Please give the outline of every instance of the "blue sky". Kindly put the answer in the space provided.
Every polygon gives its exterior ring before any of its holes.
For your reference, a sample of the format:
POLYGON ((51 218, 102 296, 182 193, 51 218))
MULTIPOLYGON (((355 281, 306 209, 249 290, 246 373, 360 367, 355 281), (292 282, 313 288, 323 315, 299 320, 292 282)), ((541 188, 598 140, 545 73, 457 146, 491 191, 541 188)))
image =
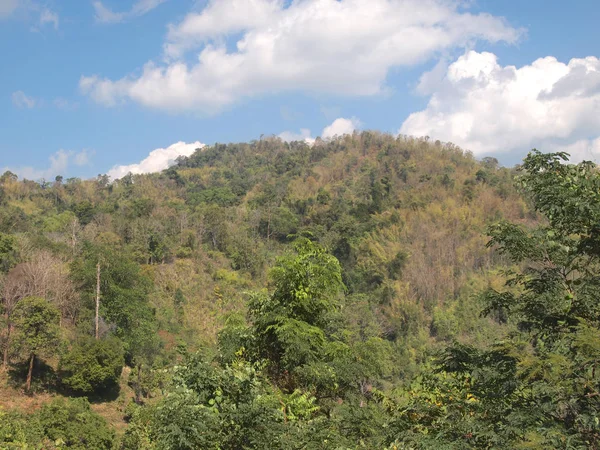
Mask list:
POLYGON ((456 143, 479 156, 493 155, 506 164, 516 164, 532 146, 549 151, 566 148, 577 159, 595 159, 600 152, 600 30, 597 25, 600 9, 598 1, 396 0, 103 0, 0 0, 0 53, 4 58, 0 77, 0 170, 12 170, 23 177, 52 179, 55 175, 89 177, 106 172, 117 178, 128 170, 140 172, 160 170, 179 154, 187 154, 201 143, 245 141, 268 135, 310 140, 363 128, 422 136, 456 143))

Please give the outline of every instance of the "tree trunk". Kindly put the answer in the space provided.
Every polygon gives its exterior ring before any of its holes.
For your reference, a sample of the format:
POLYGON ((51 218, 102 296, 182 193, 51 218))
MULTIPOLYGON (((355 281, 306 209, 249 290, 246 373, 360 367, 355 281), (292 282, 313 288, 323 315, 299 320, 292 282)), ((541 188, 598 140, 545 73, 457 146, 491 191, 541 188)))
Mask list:
POLYGON ((95 337, 97 341, 99 338, 99 317, 100 295, 100 262, 98 262, 97 265, 97 275, 96 292, 95 315, 95 337))
POLYGON ((26 383, 26 392, 30 392, 31 386, 32 374, 34 365, 35 355, 33 352, 30 357, 30 361, 28 373, 26 383))

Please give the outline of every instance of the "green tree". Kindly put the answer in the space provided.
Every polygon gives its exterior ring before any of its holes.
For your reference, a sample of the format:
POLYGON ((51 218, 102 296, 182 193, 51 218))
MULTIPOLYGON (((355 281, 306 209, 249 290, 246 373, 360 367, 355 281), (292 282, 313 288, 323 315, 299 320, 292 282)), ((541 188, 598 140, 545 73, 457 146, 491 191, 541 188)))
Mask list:
POLYGON ((166 397, 155 406, 136 409, 123 439, 123 449, 152 449, 157 448, 169 450, 205 449, 226 450, 249 449, 330 448, 347 448, 338 444, 347 443, 318 414, 320 409, 310 393, 296 390, 289 394, 282 393, 266 379, 259 366, 251 364, 239 357, 224 367, 215 366, 199 354, 189 356, 174 370, 172 384, 166 397))
POLYGON ((56 346, 59 340, 59 329, 60 313, 56 307, 43 298, 37 297, 28 297, 21 300, 14 309, 14 323, 17 333, 16 337, 14 341, 18 343, 20 350, 28 355, 29 365, 26 382, 26 390, 30 392, 33 369, 36 357, 52 353, 56 346))
POLYGON ((147 344, 148 339, 156 343, 156 320, 153 311, 148 302, 148 296, 151 286, 151 280, 141 272, 140 266, 136 263, 125 253, 106 246, 96 246, 86 243, 80 258, 74 261, 71 267, 71 273, 82 294, 82 301, 89 311, 94 311, 97 279, 97 265, 99 260, 101 269, 100 284, 100 314, 107 326, 115 326, 115 335, 123 341, 128 361, 131 362, 137 355, 148 354, 147 344))
POLYGON ((270 361, 274 374, 293 387, 292 375, 304 366, 321 359, 327 339, 325 329, 329 321, 329 314, 335 310, 339 295, 343 288, 340 265, 337 259, 326 252, 323 247, 305 238, 300 238, 294 243, 295 253, 281 258, 277 262, 271 273, 274 288, 273 294, 266 296, 259 294, 253 296, 249 306, 249 311, 256 343, 257 357, 270 361))
POLYGON ((94 217, 95 213, 95 209, 93 204, 88 200, 83 201, 73 205, 72 210, 75 214, 82 225, 86 225, 90 223, 94 217))
POLYGON ((282 448, 277 443, 276 433, 283 423, 283 415, 279 409, 279 403, 267 384, 262 383, 259 373, 248 363, 237 361, 223 369, 214 366, 204 360, 202 356, 196 355, 190 357, 176 368, 171 392, 156 408, 150 418, 150 427, 145 430, 140 429, 135 419, 144 419, 143 415, 138 414, 134 419, 133 427, 126 435, 124 440, 127 444, 127 449, 139 448, 142 441, 151 441, 160 449, 195 449, 282 448))
POLYGON ((146 391, 144 387, 144 378, 150 375, 149 371, 161 349, 161 341, 157 331, 158 326, 154 311, 149 304, 148 297, 152 281, 140 271, 140 266, 125 253, 106 246, 96 246, 86 243, 80 259, 75 261, 71 267, 72 276, 82 291, 82 297, 90 312, 93 309, 97 278, 97 264, 100 260, 101 271, 100 284, 101 299, 100 304, 100 315, 107 326, 115 328, 115 335, 123 342, 126 363, 134 368, 132 382, 137 402, 141 402, 141 398, 146 391))
POLYGON ((0 183, 5 183, 8 181, 12 181, 14 182, 18 180, 18 176, 12 172, 10 171, 5 171, 0 177, 0 183))
MULTIPOLYGON (((89 402, 83 398, 76 399, 57 399, 48 404, 44 405, 35 417, 39 422, 45 436, 59 448, 65 447, 75 450, 85 450, 89 449, 108 450, 112 449, 115 439, 115 433, 107 424, 106 420, 91 410, 89 402)), ((43 448, 55 448, 45 446, 43 448)))
POLYGON ((68 389, 81 394, 90 394, 94 393, 101 394, 117 387, 119 382, 124 363, 124 352, 122 344, 117 338, 111 337, 97 340, 89 336, 80 337, 67 354, 61 357, 59 364, 59 376, 62 382, 68 389))
POLYGON ((36 417, 17 412, 6 412, 0 409, 0 448, 13 449, 17 449, 38 448, 44 437, 43 430, 39 423, 39 421, 36 417))
POLYGON ((8 234, 0 233, 0 273, 4 272, 5 273, 9 271, 16 261, 17 251, 16 253, 17 244, 16 240, 13 236, 8 234))
POLYGON ((563 153, 543 154, 534 150, 524 161, 518 182, 535 209, 545 217, 546 222, 534 228, 503 222, 490 228, 490 244, 506 256, 515 266, 506 271, 507 279, 504 290, 488 290, 482 295, 486 305, 484 313, 500 322, 512 324, 516 330, 488 348, 459 344, 451 345, 439 359, 437 372, 412 389, 411 401, 400 407, 393 429, 397 426, 400 443, 425 448, 448 445, 452 448, 600 448, 600 347, 600 305, 597 300, 600 282, 600 173, 592 163, 566 164, 567 155, 563 153))

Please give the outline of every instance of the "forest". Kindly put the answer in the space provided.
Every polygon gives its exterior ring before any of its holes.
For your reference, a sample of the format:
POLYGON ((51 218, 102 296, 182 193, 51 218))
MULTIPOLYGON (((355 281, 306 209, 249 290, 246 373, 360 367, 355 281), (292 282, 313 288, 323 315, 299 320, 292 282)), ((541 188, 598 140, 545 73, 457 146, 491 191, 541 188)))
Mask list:
POLYGON ((507 169, 490 156, 480 160, 451 143, 365 131, 306 144, 267 136, 249 143, 207 145, 160 173, 86 179, 24 180, 9 171, 0 176, 0 449, 9 449, 234 450, 243 449, 600 449, 600 173, 594 163, 569 164, 567 154, 531 151, 519 166, 507 169))

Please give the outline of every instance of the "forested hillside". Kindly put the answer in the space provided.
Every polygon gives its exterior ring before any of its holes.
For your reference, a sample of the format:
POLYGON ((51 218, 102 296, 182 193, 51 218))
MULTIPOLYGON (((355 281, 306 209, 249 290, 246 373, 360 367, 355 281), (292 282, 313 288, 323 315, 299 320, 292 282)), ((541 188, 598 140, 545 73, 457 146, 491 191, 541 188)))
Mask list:
POLYGON ((249 143, 206 146, 160 174, 130 175, 116 181, 104 176, 89 180, 55 178, 51 183, 22 180, 8 172, 0 177, 0 274, 2 304, 1 341, 4 368, 0 380, 0 448, 201 449, 599 448, 600 373, 596 374, 600 353, 597 299, 600 203, 600 178, 593 164, 570 166, 559 161, 565 156, 531 153, 520 170, 502 168, 494 158, 477 159, 451 144, 366 132, 307 143, 268 138, 249 143))

